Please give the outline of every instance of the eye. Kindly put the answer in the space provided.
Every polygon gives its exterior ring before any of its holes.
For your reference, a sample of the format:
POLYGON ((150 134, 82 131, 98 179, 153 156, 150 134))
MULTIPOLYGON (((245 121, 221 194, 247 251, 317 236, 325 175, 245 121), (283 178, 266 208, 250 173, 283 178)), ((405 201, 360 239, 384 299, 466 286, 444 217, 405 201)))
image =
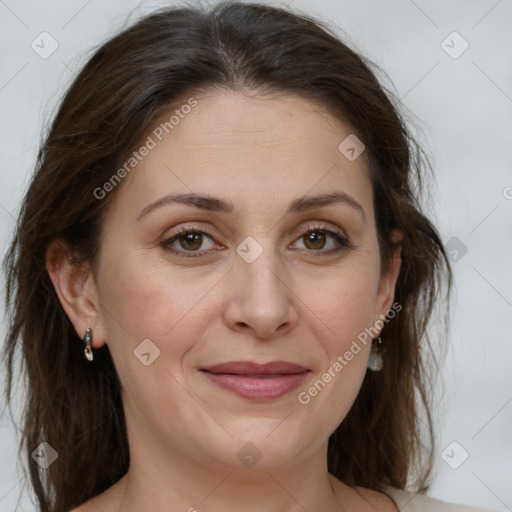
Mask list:
POLYGON ((202 252, 212 248, 215 244, 212 236, 204 231, 192 229, 188 227, 184 227, 177 233, 162 243, 164 249, 172 253, 178 254, 183 257, 200 257, 205 255, 198 251, 202 248, 202 252), (207 238, 211 243, 205 247, 203 245, 207 238), (196 254, 189 254, 191 253, 198 253, 196 254))
POLYGON ((325 228, 321 226, 308 226, 307 229, 296 242, 302 242, 303 247, 299 247, 300 249, 304 249, 310 252, 314 252, 318 255, 322 255, 333 254, 351 247, 349 240, 342 234, 325 228), (331 240, 329 244, 329 239, 331 240))

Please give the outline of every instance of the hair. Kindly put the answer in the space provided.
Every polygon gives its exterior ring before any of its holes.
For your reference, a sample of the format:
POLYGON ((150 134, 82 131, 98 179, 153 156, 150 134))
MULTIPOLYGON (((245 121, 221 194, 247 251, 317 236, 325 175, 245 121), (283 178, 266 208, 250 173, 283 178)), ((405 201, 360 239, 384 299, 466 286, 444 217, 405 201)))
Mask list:
POLYGON ((321 106, 337 119, 347 124, 366 146, 365 156, 372 186, 376 224, 382 268, 386 269, 394 249, 401 245, 401 266, 394 299, 403 309, 383 328, 384 366, 380 372, 367 372, 358 395, 346 418, 330 436, 328 446, 328 471, 347 484, 381 491, 388 485, 402 489, 412 484, 417 492, 428 491, 433 465, 434 441, 430 372, 436 365, 427 363, 425 347, 433 353, 428 327, 446 277, 448 298, 452 283, 452 272, 441 238, 418 204, 431 163, 407 127, 396 97, 376 79, 377 66, 347 46, 327 23, 285 8, 253 3, 225 2, 209 7, 189 5, 162 9, 144 17, 105 42, 93 54, 68 89, 39 150, 35 171, 24 197, 11 244, 3 262, 6 279, 6 309, 10 315, 4 354, 7 371, 7 403, 12 405, 17 353, 21 350, 20 373, 26 381, 21 443, 32 484, 41 512, 66 512, 106 490, 128 471, 130 457, 119 380, 107 345, 96 351, 93 365, 84 359, 82 343, 60 303, 45 266, 45 251, 52 241, 62 238, 94 273, 99 259, 103 220, 122 183, 99 201, 93 191, 107 182, 160 118, 187 97, 216 89, 267 94, 292 94, 321 106), (31 457, 32 450, 45 440, 58 452, 58 460, 42 472, 31 457), (403 233, 402 242, 393 242, 389 235, 394 227, 403 233), (410 477, 416 470, 418 478, 410 484, 410 477))

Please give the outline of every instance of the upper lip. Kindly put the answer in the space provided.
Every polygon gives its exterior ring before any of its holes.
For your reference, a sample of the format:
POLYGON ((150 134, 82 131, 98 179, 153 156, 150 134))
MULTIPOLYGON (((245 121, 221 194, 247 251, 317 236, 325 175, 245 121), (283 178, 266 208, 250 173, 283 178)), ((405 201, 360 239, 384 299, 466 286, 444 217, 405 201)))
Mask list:
POLYGON ((309 370, 308 369, 298 364, 284 361, 274 361, 266 363, 258 363, 250 361, 232 361, 201 368, 201 370, 207 371, 212 373, 223 374, 254 375, 296 374, 302 373, 309 370))

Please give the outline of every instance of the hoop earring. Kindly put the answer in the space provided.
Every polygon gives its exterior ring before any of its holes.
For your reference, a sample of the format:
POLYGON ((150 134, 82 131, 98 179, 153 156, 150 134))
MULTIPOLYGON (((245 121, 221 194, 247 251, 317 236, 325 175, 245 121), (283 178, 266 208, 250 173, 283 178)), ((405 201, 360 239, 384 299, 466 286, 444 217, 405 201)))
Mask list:
POLYGON ((93 359, 92 344, 92 329, 89 327, 87 327, 83 340, 85 344, 84 353, 88 361, 92 361, 93 359))
MULTIPOLYGON (((380 349, 374 342, 376 341, 372 339, 372 345, 367 367, 372 371, 376 372, 381 370, 383 366, 383 358, 380 349)), ((379 335, 378 340, 379 345, 383 343, 379 335)))

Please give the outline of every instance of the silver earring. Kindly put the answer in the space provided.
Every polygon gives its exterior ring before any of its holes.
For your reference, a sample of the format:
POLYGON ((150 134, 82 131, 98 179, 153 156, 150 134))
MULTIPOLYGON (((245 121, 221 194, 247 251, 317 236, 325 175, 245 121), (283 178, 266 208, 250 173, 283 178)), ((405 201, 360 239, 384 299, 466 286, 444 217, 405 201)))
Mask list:
POLYGON ((88 361, 92 361, 93 359, 92 344, 92 331, 90 327, 87 327, 83 340, 86 346, 85 345, 84 354, 88 361))
MULTIPOLYGON (((371 370, 375 372, 381 370, 383 366, 383 359, 382 355, 379 350, 375 344, 375 340, 373 340, 370 354, 367 367, 371 370)), ((382 341, 380 335, 377 342, 381 345, 382 341)))

